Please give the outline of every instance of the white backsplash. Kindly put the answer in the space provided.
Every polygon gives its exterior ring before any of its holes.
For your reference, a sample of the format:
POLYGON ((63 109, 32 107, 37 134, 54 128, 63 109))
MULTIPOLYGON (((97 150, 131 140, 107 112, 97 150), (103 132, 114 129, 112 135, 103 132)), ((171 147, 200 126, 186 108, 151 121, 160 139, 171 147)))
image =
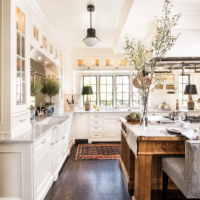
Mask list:
POLYGON ((154 95, 152 93, 150 103, 151 106, 149 107, 153 108, 151 109, 158 108, 159 104, 163 103, 164 101, 169 105, 171 110, 175 110, 176 108, 176 100, 178 99, 178 95, 176 94, 172 94, 160 95, 156 95, 158 94, 154 95))

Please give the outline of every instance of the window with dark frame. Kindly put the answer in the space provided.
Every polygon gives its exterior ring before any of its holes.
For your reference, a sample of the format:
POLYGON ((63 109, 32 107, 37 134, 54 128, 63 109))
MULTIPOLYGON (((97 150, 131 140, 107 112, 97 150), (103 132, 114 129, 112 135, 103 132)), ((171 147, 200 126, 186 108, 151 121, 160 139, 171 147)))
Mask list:
POLYGON ((184 95, 185 86, 189 84, 190 84, 190 75, 188 74, 184 74, 182 75, 183 74, 179 75, 179 105, 182 106, 187 106, 188 98, 189 100, 189 95, 184 95))
MULTIPOLYGON (((91 106, 96 105, 97 105, 97 76, 93 75, 86 75, 88 76, 83 76, 83 86, 91 86, 93 90, 93 95, 88 95, 91 106)), ((87 98, 87 95, 83 95, 83 107, 85 103, 87 98)))
MULTIPOLYGON (((132 107, 139 107, 140 105, 140 93, 138 88, 135 88, 133 85, 132 98, 132 107)), ((133 77, 134 79, 134 76, 133 77)))
POLYGON ((113 76, 111 75, 100 75, 99 78, 99 89, 100 87, 99 98, 100 98, 99 105, 101 107, 113 107, 113 76))
POLYGON ((128 75, 117 75, 116 78, 116 101, 117 107, 129 107, 130 105, 130 76, 128 75))

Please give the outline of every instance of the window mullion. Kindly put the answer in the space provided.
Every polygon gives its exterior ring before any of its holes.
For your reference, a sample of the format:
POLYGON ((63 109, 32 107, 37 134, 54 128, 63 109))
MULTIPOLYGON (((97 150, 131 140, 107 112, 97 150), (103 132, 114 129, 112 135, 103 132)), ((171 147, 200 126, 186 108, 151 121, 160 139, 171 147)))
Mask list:
POLYGON ((132 105, 133 99, 133 86, 132 81, 133 83, 133 78, 131 74, 129 78, 130 78, 129 86, 130 84, 129 88, 130 87, 129 95, 130 103, 130 107, 133 107, 133 103, 132 105))
POLYGON ((100 107, 100 103, 99 99, 100 95, 99 96, 100 91, 100 87, 99 80, 100 82, 99 75, 97 75, 97 81, 96 79, 97 83, 96 86, 96 90, 97 94, 96 92, 97 102, 97 106, 100 107))

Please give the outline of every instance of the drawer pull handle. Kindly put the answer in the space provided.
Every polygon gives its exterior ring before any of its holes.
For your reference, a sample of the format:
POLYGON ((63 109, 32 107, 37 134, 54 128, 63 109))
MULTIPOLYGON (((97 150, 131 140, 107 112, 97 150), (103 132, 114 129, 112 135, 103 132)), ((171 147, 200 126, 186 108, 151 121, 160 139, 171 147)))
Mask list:
POLYGON ((151 114, 154 116, 155 116, 155 114, 151 114))
POLYGON ((99 115, 95 116, 93 117, 99 117, 97 116, 99 115))
POLYGON ((93 122, 98 123, 98 121, 95 121, 93 122))
POLYGON ((51 145, 54 145, 54 143, 51 143, 51 145))
POLYGON ((42 144, 46 143, 44 142, 46 141, 42 142, 42 144))
POLYGON ((98 129, 98 127, 95 127, 93 128, 98 129))
POLYGON ((65 139, 65 137, 62 138, 65 139))
POLYGON ((98 134, 95 134, 95 136, 98 136, 98 134))
POLYGON ((20 120, 20 122, 24 122, 26 120, 24 119, 22 120, 20 120))

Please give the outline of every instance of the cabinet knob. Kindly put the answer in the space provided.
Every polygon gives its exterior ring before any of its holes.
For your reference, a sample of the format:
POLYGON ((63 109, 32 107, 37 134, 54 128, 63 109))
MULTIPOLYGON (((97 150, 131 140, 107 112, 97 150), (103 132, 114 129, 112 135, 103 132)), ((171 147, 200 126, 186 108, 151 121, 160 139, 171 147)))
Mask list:
POLYGON ((54 143, 51 143, 51 145, 54 145, 54 143))
POLYGON ((98 121, 95 121, 93 122, 98 123, 98 121))
POLYGON ((99 115, 95 116, 93 117, 99 117, 97 116, 99 115))
POLYGON ((20 122, 24 122, 26 120, 24 119, 22 120, 20 120, 20 122))
POLYGON ((155 114, 151 114, 154 116, 155 116, 155 114))
POLYGON ((95 134, 95 136, 98 136, 98 134, 95 134))
POLYGON ((43 48, 42 44, 40 47, 41 48, 43 48))
POLYGON ((65 137, 62 138, 65 139, 65 137))
POLYGON ((98 129, 98 127, 95 127, 93 128, 98 129))

